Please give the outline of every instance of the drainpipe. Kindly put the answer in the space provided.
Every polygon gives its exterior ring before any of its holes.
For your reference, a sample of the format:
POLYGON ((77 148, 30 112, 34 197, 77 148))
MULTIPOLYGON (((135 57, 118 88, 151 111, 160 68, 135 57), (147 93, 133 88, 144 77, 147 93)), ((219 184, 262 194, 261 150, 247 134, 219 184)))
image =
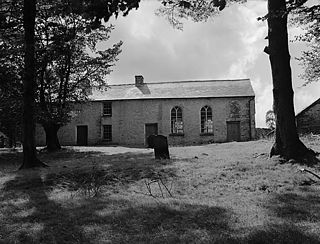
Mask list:
POLYGON ((251 119, 251 101, 254 101, 255 97, 251 97, 253 98, 249 99, 248 103, 249 107, 249 140, 252 140, 252 130, 251 126, 252 128, 251 119))

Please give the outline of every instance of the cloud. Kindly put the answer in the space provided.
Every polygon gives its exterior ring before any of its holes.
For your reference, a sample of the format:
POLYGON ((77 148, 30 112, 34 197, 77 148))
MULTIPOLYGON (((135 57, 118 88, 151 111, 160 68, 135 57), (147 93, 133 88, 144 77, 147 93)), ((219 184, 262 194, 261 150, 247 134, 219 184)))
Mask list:
POLYGON ((251 21, 251 25, 256 25, 256 15, 253 22, 248 16, 244 21, 242 18, 244 14, 254 14, 248 10, 244 13, 238 10, 239 6, 228 8, 221 14, 210 21, 202 23, 195 23, 191 21, 185 22, 184 31, 179 31, 172 28, 163 17, 155 16, 154 11, 160 6, 158 2, 151 1, 147 2, 142 2, 141 6, 137 11, 130 13, 128 17, 119 19, 113 23, 116 27, 112 35, 111 41, 117 41, 122 38, 124 42, 123 51, 111 77, 112 83, 122 83, 126 80, 130 82, 135 73, 143 74, 147 80, 172 80, 226 78, 243 78, 247 77, 245 73, 240 71, 247 69, 248 63, 253 61, 257 51, 251 48, 243 50, 243 46, 247 44, 247 40, 252 43, 256 40, 261 33, 246 32, 246 23, 251 21), (232 77, 230 77, 230 71, 234 70, 232 77))
POLYGON ((240 33, 240 37, 238 41, 240 41, 242 45, 242 49, 238 52, 239 56, 235 62, 231 66, 229 70, 228 77, 244 77, 248 76, 248 72, 252 67, 263 49, 263 40, 266 35, 267 29, 264 22, 257 21, 257 17, 263 15, 266 9, 260 7, 266 4, 256 4, 252 7, 252 1, 250 4, 240 5, 237 6, 238 14, 241 20, 238 25, 237 31, 240 33))

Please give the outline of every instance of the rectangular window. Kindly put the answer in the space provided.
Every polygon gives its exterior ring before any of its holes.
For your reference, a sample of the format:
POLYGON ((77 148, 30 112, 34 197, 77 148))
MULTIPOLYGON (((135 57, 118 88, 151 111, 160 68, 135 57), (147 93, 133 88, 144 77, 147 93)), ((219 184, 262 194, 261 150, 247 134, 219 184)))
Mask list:
POLYGON ((110 102, 104 102, 103 105, 103 115, 106 116, 112 116, 112 103, 110 102))
POLYGON ((112 141, 112 125, 103 125, 103 140, 108 141, 112 141))

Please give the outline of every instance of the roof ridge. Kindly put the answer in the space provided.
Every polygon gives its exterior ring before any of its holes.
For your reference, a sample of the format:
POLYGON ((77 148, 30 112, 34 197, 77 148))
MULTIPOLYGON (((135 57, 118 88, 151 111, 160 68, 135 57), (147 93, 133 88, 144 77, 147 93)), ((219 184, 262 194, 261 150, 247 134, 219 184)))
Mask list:
MULTIPOLYGON (((205 80, 189 80, 171 81, 155 82, 143 83, 148 85, 153 84, 160 84, 177 83, 183 83, 200 82, 208 82, 231 81, 239 81, 250 80, 250 78, 244 78, 240 79, 225 79, 205 80)), ((126 84, 120 84, 108 85, 109 87, 116 86, 135 86, 135 83, 128 83, 126 84)))

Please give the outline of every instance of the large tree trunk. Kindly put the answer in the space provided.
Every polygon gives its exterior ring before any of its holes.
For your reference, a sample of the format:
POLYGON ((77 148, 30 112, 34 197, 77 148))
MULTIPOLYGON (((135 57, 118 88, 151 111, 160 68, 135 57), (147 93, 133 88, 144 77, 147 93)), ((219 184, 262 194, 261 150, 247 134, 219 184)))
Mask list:
POLYGON ((16 133, 15 129, 16 127, 12 128, 11 128, 9 133, 8 134, 8 147, 10 148, 15 147, 16 141, 16 133))
POLYGON ((269 57, 271 65, 273 85, 274 110, 276 117, 276 137, 275 142, 271 150, 270 156, 275 155, 279 155, 287 159, 301 159, 311 152, 299 139, 295 122, 295 116, 293 98, 293 93, 289 50, 288 45, 287 18, 286 5, 285 0, 268 0, 268 23, 269 57))
POLYGON ((47 123, 42 125, 45 131, 46 135, 46 149, 49 151, 55 151, 61 149, 61 144, 60 146, 59 140, 57 135, 58 129, 59 131, 60 126, 54 123, 47 123))
POLYGON ((23 159, 23 163, 20 168, 29 168, 36 167, 45 165, 37 158, 36 152, 35 141, 35 93, 36 86, 35 73, 35 40, 34 36, 36 8, 36 0, 24 0, 23 18, 23 22, 25 34, 25 49, 24 66, 23 95, 23 159))

